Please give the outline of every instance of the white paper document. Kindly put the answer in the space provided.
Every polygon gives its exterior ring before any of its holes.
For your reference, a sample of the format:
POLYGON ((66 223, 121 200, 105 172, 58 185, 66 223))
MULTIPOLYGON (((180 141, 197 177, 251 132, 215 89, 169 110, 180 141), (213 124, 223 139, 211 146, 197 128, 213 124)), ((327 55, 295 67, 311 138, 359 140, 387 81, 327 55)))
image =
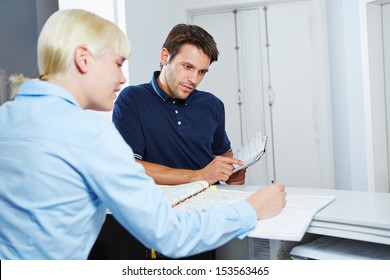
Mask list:
POLYGON ((205 191, 198 194, 198 195, 191 197, 191 199, 186 200, 181 204, 176 206, 176 208, 183 209, 191 210, 195 210, 206 209, 212 207, 229 205, 246 199, 253 193, 233 190, 228 190, 212 189, 210 188, 205 191))
POLYGON ((262 135, 259 131, 257 134, 253 136, 241 147, 236 151, 234 152, 233 157, 242 161, 245 163, 243 166, 236 166, 236 167, 233 172, 236 172, 240 170, 248 167, 252 165, 258 161, 263 155, 265 153, 265 149, 267 141, 267 137, 262 135))
POLYGON ((256 227, 248 233, 248 237, 271 239, 290 241, 300 241, 303 237, 315 214, 324 207, 336 199, 334 196, 313 195, 287 195, 285 207, 279 215, 268 219, 258 221, 256 227))

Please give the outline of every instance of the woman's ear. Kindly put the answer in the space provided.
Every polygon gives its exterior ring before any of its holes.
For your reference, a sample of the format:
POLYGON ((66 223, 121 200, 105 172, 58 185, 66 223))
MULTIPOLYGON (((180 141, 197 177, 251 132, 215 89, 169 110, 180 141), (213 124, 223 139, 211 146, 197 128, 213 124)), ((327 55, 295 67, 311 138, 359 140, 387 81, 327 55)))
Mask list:
POLYGON ((88 71, 88 61, 91 55, 91 54, 87 46, 82 44, 77 46, 74 52, 74 61, 77 68, 81 73, 87 73, 88 71))
POLYGON ((162 66, 166 66, 168 64, 169 58, 169 53, 167 49, 166 48, 162 48, 161 50, 160 57, 160 62, 162 66))

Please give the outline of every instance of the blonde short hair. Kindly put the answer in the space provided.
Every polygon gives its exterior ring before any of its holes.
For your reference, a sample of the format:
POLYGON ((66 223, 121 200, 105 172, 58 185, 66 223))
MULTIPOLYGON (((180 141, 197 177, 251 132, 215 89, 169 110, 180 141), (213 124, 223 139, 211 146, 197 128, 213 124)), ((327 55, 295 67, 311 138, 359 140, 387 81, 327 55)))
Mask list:
POLYGON ((118 55, 126 59, 130 56, 131 50, 130 43, 126 36, 117 25, 97 15, 87 11, 78 9, 72 10, 61 10, 54 13, 46 22, 40 34, 38 41, 38 62, 39 72, 41 76, 56 74, 68 68, 72 62, 75 48, 80 44, 85 44, 91 51, 94 56, 102 56, 107 50, 111 49, 118 55))
MULTIPOLYGON (((77 45, 84 44, 89 48, 93 55, 97 57, 102 56, 107 50, 112 50, 118 55, 126 59, 130 58, 131 51, 131 45, 127 37, 117 25, 93 13, 79 9, 71 9, 67 10, 61 10, 56 12, 51 15, 44 25, 38 39, 38 66, 40 75, 40 79, 60 73, 69 68, 72 62, 75 49, 77 45)), ((15 75, 10 77, 12 85, 12 93, 14 94, 19 86, 25 79, 23 75, 15 75)))

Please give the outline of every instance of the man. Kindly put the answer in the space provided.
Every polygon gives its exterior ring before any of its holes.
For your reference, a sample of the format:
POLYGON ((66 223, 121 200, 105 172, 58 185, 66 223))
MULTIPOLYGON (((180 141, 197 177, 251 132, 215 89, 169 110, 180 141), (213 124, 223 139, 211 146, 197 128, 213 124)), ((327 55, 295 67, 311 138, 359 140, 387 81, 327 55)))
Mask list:
MULTIPOLYGON (((135 159, 145 167, 146 173, 154 179, 157 184, 168 185, 174 185, 203 180, 211 184, 221 181, 230 184, 240 185, 244 183, 246 169, 233 173, 234 165, 242 165, 241 161, 234 159, 229 139, 225 131, 225 117, 224 104, 214 95, 196 89, 207 73, 212 62, 217 61, 219 52, 213 37, 201 27, 195 25, 177 24, 169 33, 163 45, 160 55, 160 64, 161 70, 154 73, 150 83, 127 87, 120 94, 115 103, 113 114, 113 121, 117 128, 134 152, 135 159)), ((114 220, 109 217, 98 240, 103 243, 113 239, 113 229, 116 228, 115 237, 125 230, 119 230, 114 220)), ((216 252, 212 251, 192 257, 203 259, 213 259, 216 252)), ((136 246, 137 242, 132 241, 128 238, 123 238, 121 242, 129 241, 129 246, 136 246)), ((140 255, 146 255, 145 250, 140 250, 140 255)))
POLYGON ((171 257, 180 257, 194 254, 217 247, 254 226, 257 219, 264 219, 279 213, 285 202, 284 185, 275 185, 264 188, 252 195, 246 200, 235 204, 203 211, 183 211, 172 209, 169 202, 151 178, 144 173, 144 168, 134 161, 132 150, 124 141, 111 122, 87 110, 111 110, 116 93, 125 82, 121 67, 124 60, 130 56, 131 47, 124 33, 114 24, 94 14, 81 10, 61 10, 53 14, 44 25, 38 40, 38 61, 40 76, 35 80, 13 79, 13 87, 20 85, 14 100, 0 106, 0 226, 0 259, 86 259, 104 222, 107 207, 118 221, 143 244, 171 257))
POLYGON ((137 161, 144 166, 147 174, 154 178, 156 183, 166 185, 180 184, 199 180, 203 180, 211 184, 221 181, 230 184, 244 184, 246 169, 233 174, 234 165, 243 165, 241 161, 232 158, 232 151, 229 139, 225 131, 225 115, 223 102, 210 93, 201 91, 196 89, 208 71, 210 64, 218 60, 218 49, 212 36, 199 26, 183 24, 178 24, 171 30, 166 39, 161 50, 160 59, 161 70, 154 73, 150 83, 125 88, 120 94, 115 104, 113 115, 113 121, 125 140, 133 150, 137 161))

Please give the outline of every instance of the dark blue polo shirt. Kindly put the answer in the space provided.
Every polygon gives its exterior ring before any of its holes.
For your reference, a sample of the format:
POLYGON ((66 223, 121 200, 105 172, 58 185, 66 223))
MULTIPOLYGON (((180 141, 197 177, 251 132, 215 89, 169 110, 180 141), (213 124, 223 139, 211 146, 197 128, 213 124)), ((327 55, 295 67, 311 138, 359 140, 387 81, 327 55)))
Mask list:
POLYGON ((204 167, 217 155, 221 155, 231 150, 230 142, 225 131, 225 114, 223 102, 211 93, 194 90, 186 100, 174 100, 158 86, 156 79, 160 72, 156 71, 150 83, 126 87, 119 95, 115 103, 113 114, 113 121, 125 140, 133 150, 136 158, 146 161, 160 164, 174 168, 180 168, 196 170, 204 167))

